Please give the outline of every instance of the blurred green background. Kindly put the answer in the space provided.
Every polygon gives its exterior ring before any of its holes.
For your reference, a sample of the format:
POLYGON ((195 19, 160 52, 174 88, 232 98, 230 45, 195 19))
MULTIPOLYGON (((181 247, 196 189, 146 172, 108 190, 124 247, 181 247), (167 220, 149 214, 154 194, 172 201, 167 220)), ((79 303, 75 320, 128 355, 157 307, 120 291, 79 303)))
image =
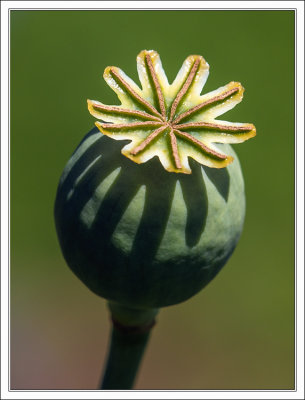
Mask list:
POLYGON ((203 92, 211 91, 231 81, 240 81, 246 90, 243 102, 222 118, 234 121, 255 123, 257 130, 257 138, 235 147, 242 165, 246 184, 247 212, 243 235, 230 261, 213 282, 197 295, 185 303, 161 310, 134 389, 293 389, 294 385, 294 11, 22 11, 14 10, 10 14, 11 96, 11 341, 11 389, 95 389, 100 378, 107 348, 110 325, 104 300, 91 293, 73 274, 65 264, 58 245, 53 218, 53 207, 58 180, 70 155, 85 134, 93 127, 94 119, 87 110, 86 98, 95 99, 107 104, 117 104, 116 96, 103 80, 102 76, 105 66, 117 65, 138 82, 135 57, 142 49, 153 49, 159 51, 169 82, 173 80, 185 58, 191 54, 202 54, 210 65, 210 76, 203 92))

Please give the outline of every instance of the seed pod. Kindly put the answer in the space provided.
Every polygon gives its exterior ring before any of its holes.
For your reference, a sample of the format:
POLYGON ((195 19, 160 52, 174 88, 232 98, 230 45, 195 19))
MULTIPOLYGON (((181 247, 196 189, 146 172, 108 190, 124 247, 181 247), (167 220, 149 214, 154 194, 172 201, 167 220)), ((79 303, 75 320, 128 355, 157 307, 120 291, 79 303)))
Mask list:
POLYGON ((104 74, 105 80, 117 94, 122 104, 118 106, 108 106, 96 101, 88 100, 88 107, 91 114, 100 120, 79 145, 64 170, 58 188, 55 207, 56 228, 64 257, 73 272, 96 294, 108 300, 114 324, 113 339, 104 382, 102 388, 131 388, 137 367, 147 340, 154 316, 159 308, 179 303, 193 296, 212 280, 232 254, 241 233, 245 214, 245 201, 243 177, 238 159, 229 143, 240 143, 256 135, 253 124, 231 123, 214 119, 241 101, 244 89, 239 83, 233 82, 205 95, 200 94, 208 75, 209 66, 201 56, 191 56, 187 58, 173 83, 169 84, 163 70, 159 55, 154 51, 142 51, 137 59, 141 89, 117 67, 107 67, 104 74), (119 369, 117 365, 129 371, 127 375, 119 369))
POLYGON ((226 169, 212 169, 192 162, 192 175, 167 173, 155 159, 146 164, 138 165, 123 157, 120 152, 122 144, 103 136, 96 129, 87 135, 67 164, 59 185, 56 203, 56 226, 64 257, 72 270, 93 292, 107 299, 130 307, 141 308, 157 308, 181 302, 194 295, 209 282, 226 262, 236 245, 241 232, 245 213, 245 202, 243 178, 237 157, 228 145, 223 146, 226 153, 236 158, 226 169))

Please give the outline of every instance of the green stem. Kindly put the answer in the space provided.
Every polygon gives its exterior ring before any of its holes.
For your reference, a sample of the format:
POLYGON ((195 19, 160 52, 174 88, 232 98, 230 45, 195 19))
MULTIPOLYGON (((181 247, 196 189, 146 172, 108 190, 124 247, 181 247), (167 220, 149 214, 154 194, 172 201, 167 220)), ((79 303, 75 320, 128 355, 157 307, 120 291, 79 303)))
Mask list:
POLYGON ((138 369, 140 363, 149 337, 149 333, 141 334, 127 334, 120 331, 114 327, 112 331, 111 344, 107 363, 101 389, 117 389, 126 390, 132 388, 138 369))
POLYGON ((101 385, 101 389, 108 390, 118 389, 125 390, 132 388, 144 352, 150 335, 150 331, 154 323, 154 318, 158 310, 154 309, 148 310, 137 310, 124 307, 113 303, 109 303, 112 319, 112 332, 109 352, 103 379, 101 385))

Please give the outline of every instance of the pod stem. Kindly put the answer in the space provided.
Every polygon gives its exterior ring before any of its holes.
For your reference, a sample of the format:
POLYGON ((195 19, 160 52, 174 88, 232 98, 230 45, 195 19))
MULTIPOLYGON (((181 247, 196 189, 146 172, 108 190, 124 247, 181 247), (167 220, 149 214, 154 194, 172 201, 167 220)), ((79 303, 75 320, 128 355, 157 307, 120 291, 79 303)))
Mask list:
POLYGON ((111 312, 112 324, 112 328, 109 352, 107 361, 100 389, 107 390, 127 390, 132 388, 150 335, 151 329, 155 323, 155 315, 159 311, 155 309, 147 310, 136 310, 123 307, 113 303, 108 303, 111 312))

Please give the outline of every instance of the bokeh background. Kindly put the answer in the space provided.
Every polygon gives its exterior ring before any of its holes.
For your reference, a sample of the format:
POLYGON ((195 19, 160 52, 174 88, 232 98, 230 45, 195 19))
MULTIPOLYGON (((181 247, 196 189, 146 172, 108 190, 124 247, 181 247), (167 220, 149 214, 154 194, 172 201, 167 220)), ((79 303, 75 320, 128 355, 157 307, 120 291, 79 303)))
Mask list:
POLYGON ((115 95, 102 79, 104 68, 109 65, 119 66, 137 82, 136 56, 143 49, 158 50, 170 81, 174 78, 185 58, 191 54, 202 54, 212 68, 204 91, 213 90, 233 80, 241 82, 246 89, 243 102, 226 114, 224 119, 255 123, 258 137, 235 147, 242 165, 246 184, 247 212, 243 235, 230 261, 212 283, 189 301, 161 310, 134 389, 294 389, 294 11, 216 11, 134 11, 16 11, 10 13, 11 155, 11 238, 10 369, 11 389, 97 389, 106 354, 110 327, 105 301, 92 293, 76 278, 66 265, 59 249, 53 219, 53 207, 58 180, 69 157, 82 138, 93 126, 94 120, 87 111, 86 98, 96 99, 108 104, 118 104, 115 95))

